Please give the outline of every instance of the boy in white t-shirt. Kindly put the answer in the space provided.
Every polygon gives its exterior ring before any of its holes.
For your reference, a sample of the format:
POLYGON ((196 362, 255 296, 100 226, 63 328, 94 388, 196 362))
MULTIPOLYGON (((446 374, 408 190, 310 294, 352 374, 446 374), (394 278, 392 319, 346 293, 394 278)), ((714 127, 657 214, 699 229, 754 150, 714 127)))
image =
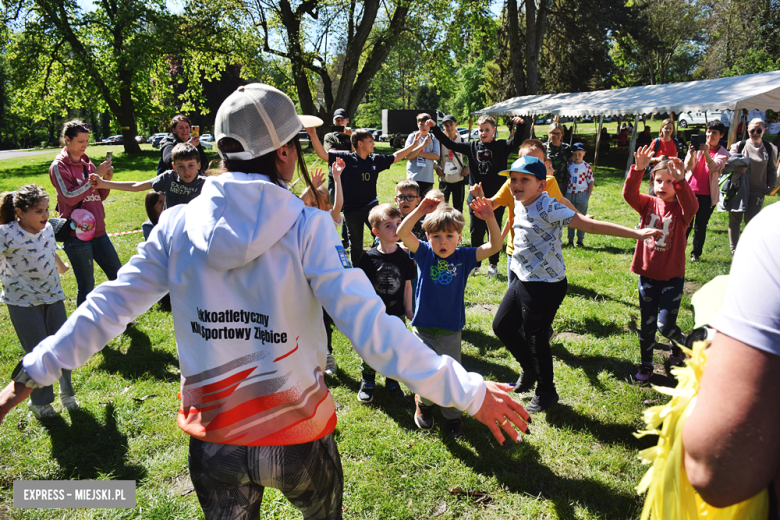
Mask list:
POLYGON ((553 380, 553 366, 549 338, 549 331, 558 309, 566 294, 567 288, 564 259, 561 250, 562 227, 567 226, 593 233, 640 239, 645 239, 653 236, 660 238, 663 234, 661 230, 653 229, 634 230, 618 225, 586 218, 548 196, 545 191, 547 171, 545 164, 536 157, 524 156, 514 162, 509 170, 511 191, 515 199, 514 248, 512 267, 518 278, 512 282, 497 311, 493 323, 494 332, 524 369, 516 383, 515 392, 521 393, 531 390, 536 384, 536 394, 525 410, 531 413, 540 412, 557 403, 559 398, 553 380))
MULTIPOLYGON (((586 153, 583 143, 575 143, 572 147, 572 161, 568 163, 568 180, 565 195, 566 199, 570 201, 574 207, 584 215, 587 214, 589 201, 594 185, 594 176, 590 165, 583 160, 586 153)), ((568 231, 568 245, 573 247, 574 243, 575 228, 569 226, 568 231)), ((577 229, 577 247, 583 247, 585 232, 577 229)))

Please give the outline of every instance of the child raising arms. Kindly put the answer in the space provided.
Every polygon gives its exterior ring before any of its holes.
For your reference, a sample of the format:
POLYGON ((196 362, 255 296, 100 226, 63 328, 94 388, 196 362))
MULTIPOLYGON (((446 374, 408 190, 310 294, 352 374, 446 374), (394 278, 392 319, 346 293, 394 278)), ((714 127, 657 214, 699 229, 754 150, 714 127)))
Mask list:
POLYGON ((636 160, 629 173, 623 189, 624 200, 641 215, 641 227, 661 229, 662 233, 660 237, 637 242, 630 270, 639 275, 639 300, 641 316, 640 344, 641 364, 635 377, 640 382, 648 381, 653 372, 653 350, 657 328, 666 339, 672 340, 670 360, 671 365, 682 365, 682 352, 673 342, 683 343, 685 339, 676 321, 683 290, 685 266, 686 231, 698 209, 698 200, 685 178, 684 162, 675 157, 658 162, 651 172, 651 182, 654 189, 654 196, 640 193, 642 177, 654 154, 650 145, 638 149, 635 155, 636 160))
MULTIPOLYGON (((55 240, 48 212, 49 198, 45 191, 36 185, 25 185, 15 192, 5 192, 0 197, 0 280, 2 284, 1 301, 7 305, 10 318, 22 346, 28 354, 42 340, 58 331, 67 318, 64 302, 65 297, 61 287, 56 261, 55 240)), ((52 386, 34 389, 27 405, 37 418, 54 417, 58 415, 51 405, 55 399, 52 386)), ((78 408, 69 370, 63 370, 60 379, 60 399, 64 408, 71 410, 78 408)))

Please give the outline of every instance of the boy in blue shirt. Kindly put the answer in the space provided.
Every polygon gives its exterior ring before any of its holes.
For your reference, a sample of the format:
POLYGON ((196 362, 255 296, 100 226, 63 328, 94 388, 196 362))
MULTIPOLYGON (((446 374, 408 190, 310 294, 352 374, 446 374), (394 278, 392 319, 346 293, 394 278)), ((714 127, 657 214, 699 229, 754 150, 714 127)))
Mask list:
MULTIPOLYGON (((500 250, 502 246, 502 235, 490 204, 485 198, 477 198, 470 205, 474 215, 486 222, 489 234, 489 242, 478 247, 459 248, 465 221, 460 212, 432 197, 427 197, 403 221, 398 229, 397 234, 417 262, 419 271, 419 278, 416 290, 418 305, 412 322, 413 332, 429 347, 440 355, 448 355, 460 363, 461 355, 461 332, 465 324, 465 309, 464 296, 467 279, 473 268, 486 258, 500 250), (423 215, 427 215, 423 225, 429 242, 418 240, 411 231, 423 215)), ((433 427, 432 407, 434 403, 416 394, 415 422, 420 429, 429 430, 433 427)), ((455 439, 463 436, 462 411, 454 408, 442 408, 442 414, 446 421, 448 434, 455 439)))

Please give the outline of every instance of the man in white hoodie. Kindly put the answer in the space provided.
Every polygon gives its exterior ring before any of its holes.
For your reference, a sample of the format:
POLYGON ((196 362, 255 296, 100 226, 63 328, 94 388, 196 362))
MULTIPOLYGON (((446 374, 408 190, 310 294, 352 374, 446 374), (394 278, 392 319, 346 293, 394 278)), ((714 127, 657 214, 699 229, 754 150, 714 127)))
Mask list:
POLYGON ((395 318, 388 315, 362 270, 351 269, 329 215, 305 204, 286 189, 297 168, 309 184, 297 136, 301 126, 313 127, 323 122, 310 116, 297 116, 292 100, 271 86, 254 84, 241 87, 225 100, 216 116, 215 133, 225 172, 206 181, 200 198, 164 212, 149 238, 113 281, 99 286, 56 334, 41 342, 18 366, 11 383, 0 394, 0 420, 36 386, 52 384, 62 369, 75 369, 125 329, 126 323, 152 306, 165 292, 170 292, 182 379, 178 424, 190 437, 190 474, 206 518, 258 518, 264 487, 278 487, 307 519, 341 518, 343 475, 333 433, 336 423, 335 405, 322 375, 328 348, 321 314, 323 306, 363 358, 377 371, 406 383, 412 390, 441 405, 460 407, 488 426, 501 444, 505 439, 501 429, 513 440, 521 440, 513 425, 527 433, 528 413, 507 395, 509 386, 484 381, 480 375, 466 372, 460 364, 427 348, 395 318))

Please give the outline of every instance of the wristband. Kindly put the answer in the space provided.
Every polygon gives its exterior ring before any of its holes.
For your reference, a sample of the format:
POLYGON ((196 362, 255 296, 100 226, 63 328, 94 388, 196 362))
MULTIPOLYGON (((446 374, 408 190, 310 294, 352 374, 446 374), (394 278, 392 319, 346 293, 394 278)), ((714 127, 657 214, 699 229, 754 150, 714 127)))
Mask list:
POLYGON ((26 387, 32 389, 44 388, 45 386, 37 383, 30 377, 26 370, 23 366, 23 361, 20 361, 17 365, 12 373, 11 379, 15 382, 22 384, 26 387))

